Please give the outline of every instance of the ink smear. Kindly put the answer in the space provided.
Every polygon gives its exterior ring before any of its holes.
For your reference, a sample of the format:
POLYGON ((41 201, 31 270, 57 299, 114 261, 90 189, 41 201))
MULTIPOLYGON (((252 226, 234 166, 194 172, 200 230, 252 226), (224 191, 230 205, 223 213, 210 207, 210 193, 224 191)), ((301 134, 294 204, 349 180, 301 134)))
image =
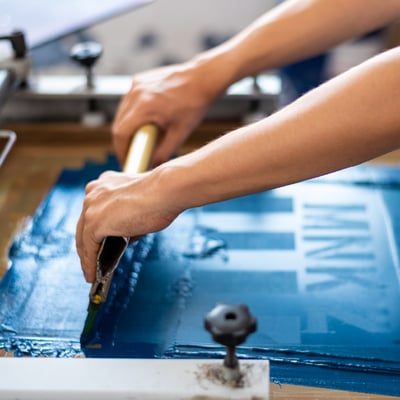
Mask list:
POLYGON ((84 281, 74 247, 74 235, 85 183, 105 170, 116 167, 110 159, 107 165, 88 164, 80 171, 65 171, 33 218, 31 226, 15 242, 10 252, 12 265, 0 284, 0 347, 15 351, 16 355, 44 355, 66 357, 82 352, 88 357, 150 357, 187 358, 222 357, 223 349, 214 344, 203 326, 203 316, 219 302, 246 303, 258 321, 258 329, 238 351, 241 358, 267 358, 271 360, 271 379, 279 382, 394 395, 400 395, 400 270, 399 266, 400 232, 400 170, 361 166, 315 180, 187 211, 165 230, 153 236, 147 236, 129 249, 117 270, 106 306, 102 310, 90 346, 81 349, 79 339, 86 315, 89 287, 84 281))

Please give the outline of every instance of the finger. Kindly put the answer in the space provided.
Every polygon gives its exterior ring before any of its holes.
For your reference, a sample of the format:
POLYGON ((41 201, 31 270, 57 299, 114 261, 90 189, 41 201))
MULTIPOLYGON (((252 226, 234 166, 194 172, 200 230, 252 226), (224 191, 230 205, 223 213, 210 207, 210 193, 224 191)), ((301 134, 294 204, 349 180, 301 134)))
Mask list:
POLYGON ((152 165, 155 166, 159 165, 167 161, 177 150, 184 141, 188 134, 184 128, 180 127, 175 127, 171 126, 165 133, 162 137, 160 142, 154 152, 152 159, 152 165))
POLYGON ((87 222, 85 225, 86 215, 87 210, 84 204, 83 210, 79 218, 77 223, 75 241, 77 252, 79 256, 83 273, 87 282, 94 282, 95 276, 97 253, 100 247, 100 242, 94 239, 87 227, 87 222))
POLYGON ((83 228, 82 217, 78 221, 76 233, 76 247, 80 260, 82 271, 87 282, 93 282, 95 278, 95 269, 88 264, 85 249, 83 242, 83 228))
POLYGON ((100 247, 100 242, 94 239, 92 235, 84 227, 82 238, 82 257, 81 259, 83 272, 85 277, 86 281, 92 283, 94 282, 96 273, 97 257, 100 247))
POLYGON ((75 240, 75 244, 78 255, 81 261, 81 265, 83 268, 82 262, 82 258, 83 254, 82 249, 82 214, 81 214, 78 220, 76 228, 75 240))
POLYGON ((117 158, 121 166, 123 165, 125 160, 131 139, 133 130, 129 128, 130 123, 127 128, 128 120, 125 124, 119 123, 115 123, 112 128, 112 141, 114 150, 117 158))
POLYGON ((138 235, 136 236, 130 237, 129 240, 129 244, 131 244, 139 240, 143 235, 138 235))
POLYGON ((131 115, 134 104, 132 100, 132 96, 129 91, 122 99, 117 109, 112 126, 112 137, 114 149, 118 160, 122 166, 126 155, 127 148, 128 142, 129 144, 131 130, 130 126, 131 120, 130 115, 131 115))
POLYGON ((123 119, 125 114, 131 107, 130 102, 131 104, 130 98, 130 94, 129 92, 123 96, 117 108, 114 118, 117 121, 123 119))
MULTIPOLYGON (((99 175, 98 180, 98 181, 102 181, 104 182, 106 180, 113 179, 113 180, 117 178, 117 177, 121 175, 121 172, 114 171, 110 170, 106 170, 99 175)), ((92 188, 93 187, 89 188, 92 189, 92 188)), ((94 188, 94 185, 93 186, 94 188)))
MULTIPOLYGON (((87 183, 85 187, 85 196, 86 196, 95 188, 97 183, 96 184, 97 179, 93 180, 87 183)), ((84 204, 83 209, 85 209, 85 205, 84 204)))

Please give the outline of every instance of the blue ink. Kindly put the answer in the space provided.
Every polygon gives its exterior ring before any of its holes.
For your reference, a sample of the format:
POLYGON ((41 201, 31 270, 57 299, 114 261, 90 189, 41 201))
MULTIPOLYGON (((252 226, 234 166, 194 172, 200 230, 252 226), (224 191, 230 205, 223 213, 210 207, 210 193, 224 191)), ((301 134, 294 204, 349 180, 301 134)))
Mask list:
MULTIPOLYGON (((70 356, 81 353, 79 340, 85 318, 90 286, 84 281, 75 247, 75 229, 82 203, 86 182, 95 178, 106 168, 115 169, 117 164, 113 159, 109 159, 106 165, 88 163, 82 171, 64 171, 56 184, 35 214, 26 230, 14 242, 9 253, 11 266, 0 283, 0 347, 19 355, 44 356, 70 356)), ((132 286, 140 268, 140 257, 144 257, 151 239, 150 235, 130 248, 126 257, 135 262, 131 264, 130 271, 123 276, 132 286), (133 248, 140 249, 133 260, 133 248)), ((120 298, 115 296, 114 307, 120 306, 120 298)))
MULTIPOLYGON (((258 318, 260 328, 239 351, 242 358, 269 358, 272 362, 272 378, 283 382, 400 395, 400 389, 396 383, 400 375, 400 319, 397 305, 400 301, 400 286, 396 274, 398 261, 388 245, 386 235, 399 233, 387 232, 387 226, 381 216, 383 210, 390 215, 392 211, 382 200, 382 193, 388 189, 323 183, 323 193, 315 182, 300 184, 260 196, 265 202, 269 197, 282 198, 290 193, 294 207, 274 213, 258 199, 249 217, 248 211, 240 212, 239 200, 217 204, 210 213, 208 206, 186 212, 185 216, 157 236, 157 245, 146 262, 132 297, 121 316, 112 340, 102 342, 102 348, 86 349, 85 354, 92 357, 160 357, 183 358, 222 357, 222 350, 214 344, 203 328, 203 316, 218 302, 246 302, 258 318), (220 241, 228 257, 222 258, 207 254, 207 238, 220 241), (318 218, 321 223, 305 229, 310 209, 324 210, 318 218), (226 230, 224 224, 217 230, 214 223, 222 214, 231 230, 226 230), (174 247, 178 236, 184 239, 179 242, 183 252, 164 249, 174 247), (164 251, 156 250, 159 245, 164 251)), ((400 199, 397 192, 397 205, 400 199)))
POLYGON ((226 256, 225 253, 226 245, 225 241, 221 238, 216 230, 207 228, 202 226, 196 226, 191 236, 190 241, 188 247, 184 252, 184 256, 191 258, 203 258, 212 256, 216 254, 222 255, 225 259, 226 256))
POLYGON ((304 219, 305 220, 304 229, 323 229, 330 230, 334 229, 349 230, 366 230, 369 228, 368 223, 366 220, 366 210, 364 205, 360 204, 342 204, 338 205, 330 204, 305 204, 304 207, 305 212, 304 219))
POLYGON ((0 325, 0 331, 6 333, 16 334, 17 333, 14 328, 3 323, 3 324, 0 325))
POLYGON ((247 303, 258 320, 259 330, 238 350, 241 358, 267 358, 271 360, 271 379, 276 382, 318 386, 400 396, 400 314, 397 309, 400 302, 400 187, 399 170, 352 169, 346 172, 283 188, 187 211, 165 230, 155 235, 148 235, 128 249, 114 277, 107 302, 101 311, 95 334, 87 347, 81 348, 79 341, 88 302, 89 285, 84 282, 74 247, 74 234, 85 182, 97 176, 104 169, 114 169, 114 162, 110 159, 107 165, 88 164, 80 171, 66 171, 36 213, 29 228, 14 242, 10 255, 12 265, 0 283, 0 347, 17 355, 70 357, 83 353, 88 357, 119 357, 222 358, 223 350, 214 343, 203 328, 203 316, 218 302, 247 303))
POLYGON ((276 196, 274 191, 251 195, 233 199, 227 202, 220 202, 208 205, 206 211, 211 213, 215 212, 252 213, 250 214, 268 213, 289 212, 293 212, 293 198, 286 196, 276 196))
POLYGON ((372 238, 369 236, 362 236, 354 235, 348 236, 344 234, 339 236, 334 235, 330 236, 321 235, 309 235, 303 236, 303 241, 310 247, 311 242, 313 247, 305 251, 305 256, 311 259, 313 258, 324 259, 355 259, 366 260, 375 258, 374 251, 372 247, 372 238), (319 245, 315 245, 316 242, 319 245))
POLYGON ((44 339, 20 338, 11 336, 0 340, 0 348, 1 348, 8 352, 12 352, 15 357, 49 357, 70 358, 83 355, 79 341, 70 339, 66 340, 60 339, 42 338, 44 339))

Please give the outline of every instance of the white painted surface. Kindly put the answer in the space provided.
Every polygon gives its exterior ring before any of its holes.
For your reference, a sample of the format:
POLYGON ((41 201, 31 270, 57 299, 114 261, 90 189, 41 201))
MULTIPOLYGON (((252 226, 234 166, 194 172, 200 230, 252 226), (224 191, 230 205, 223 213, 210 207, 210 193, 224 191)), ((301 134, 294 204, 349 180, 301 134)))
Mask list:
MULTIPOLYGON (((205 35, 213 35, 219 38, 225 38, 238 32, 259 16, 276 4, 275 0, 155 0, 150 4, 97 24, 90 28, 88 32, 92 39, 103 43, 104 53, 95 68, 95 73, 100 75, 131 74, 158 66, 162 60, 169 59, 176 61, 185 61, 204 49, 202 41, 205 35), (150 34, 155 38, 154 44, 143 47, 140 38, 150 34)), ((59 64, 40 67, 35 73, 74 74, 83 73, 76 65, 60 60, 59 64)), ((77 39, 76 37, 67 37, 62 42, 63 51, 67 52, 77 39)))
POLYGON ((192 399, 268 399, 269 391, 269 364, 267 360, 247 361, 241 361, 242 369, 246 374, 249 384, 243 388, 232 388, 212 382, 203 375, 204 368, 216 365, 223 365, 221 360, 165 360, 143 359, 90 359, 20 358, 0 358, 0 400, 68 400, 143 399, 161 399, 165 400, 192 399))
POLYGON ((99 73, 111 74, 120 73, 130 73, 147 69, 159 64, 162 58, 168 56, 180 61, 185 61, 203 49, 202 40, 205 34, 212 34, 221 38, 230 36, 238 32, 277 3, 275 0, 200 0, 157 0, 151 4, 95 26, 90 31, 94 38, 102 43, 104 47, 104 54, 98 65, 99 73), (145 33, 153 33, 157 39, 156 43, 151 47, 146 49, 140 49, 138 38, 145 33))

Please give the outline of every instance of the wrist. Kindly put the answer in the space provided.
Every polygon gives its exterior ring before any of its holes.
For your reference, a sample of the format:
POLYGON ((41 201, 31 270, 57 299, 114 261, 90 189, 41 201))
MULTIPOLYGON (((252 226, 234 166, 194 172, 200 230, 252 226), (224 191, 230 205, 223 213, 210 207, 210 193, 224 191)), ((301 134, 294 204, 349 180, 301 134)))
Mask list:
POLYGON ((188 209, 204 205, 214 200, 211 188, 214 186, 212 182, 209 182, 208 174, 201 173, 191 158, 192 157, 182 156, 160 165, 154 170, 155 176, 159 190, 159 198, 163 198, 163 203, 166 207, 174 210, 178 214, 188 209))
POLYGON ((193 58, 189 62, 189 67, 194 71, 202 89, 210 100, 213 100, 222 95, 229 86, 237 80, 237 72, 239 68, 237 64, 237 61, 226 45, 222 45, 208 51, 201 53, 193 58))

